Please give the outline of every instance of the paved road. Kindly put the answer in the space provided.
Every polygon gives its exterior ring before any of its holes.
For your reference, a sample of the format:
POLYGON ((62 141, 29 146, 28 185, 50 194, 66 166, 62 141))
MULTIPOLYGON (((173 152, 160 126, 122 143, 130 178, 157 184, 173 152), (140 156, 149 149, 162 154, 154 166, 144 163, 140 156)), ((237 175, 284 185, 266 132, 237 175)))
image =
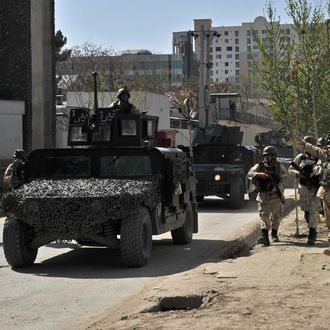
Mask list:
MULTIPOLYGON (((60 249, 56 243, 40 248, 36 262, 32 267, 14 270, 9 267, 5 260, 2 247, 2 238, 0 242, 0 281, 1 285, 0 306, 0 320, 1 328, 7 330, 68 329, 80 320, 86 319, 127 296, 139 292, 145 284, 150 284, 160 277, 174 274, 192 269, 212 258, 219 256, 223 247, 234 234, 241 235, 241 227, 257 222, 256 203, 247 201, 244 210, 231 210, 225 202, 216 198, 207 198, 204 204, 199 207, 199 233, 195 235, 192 244, 185 246, 179 246, 173 245, 168 233, 154 238, 152 256, 148 265, 142 268, 124 268, 120 263, 119 253, 105 248, 80 247, 74 243, 63 244, 60 249)), ((4 218, 0 218, 0 231, 2 232, 4 218)))

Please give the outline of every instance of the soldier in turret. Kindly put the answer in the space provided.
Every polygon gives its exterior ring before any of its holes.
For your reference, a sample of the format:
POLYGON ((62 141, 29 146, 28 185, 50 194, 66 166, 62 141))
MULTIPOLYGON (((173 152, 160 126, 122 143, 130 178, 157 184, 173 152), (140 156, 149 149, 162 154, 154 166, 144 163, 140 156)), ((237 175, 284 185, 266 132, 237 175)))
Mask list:
MULTIPOLYGON (((322 162, 322 167, 320 171, 320 186, 317 192, 316 196, 322 199, 323 201, 324 212, 326 224, 330 232, 330 139, 328 135, 327 142, 327 151, 324 150, 307 142, 307 143, 302 139, 297 138, 297 143, 303 146, 305 151, 317 158, 322 162)), ((327 239, 330 244, 330 233, 328 233, 327 239)), ((330 255, 330 250, 328 249, 324 252, 330 255)))
MULTIPOLYGON (((319 186, 319 176, 314 173, 319 172, 316 167, 322 167, 318 163, 318 159, 310 154, 311 153, 305 151, 299 154, 295 157, 288 170, 289 174, 298 178, 299 178, 298 188, 298 192, 300 199, 300 207, 304 213, 304 217, 309 229, 307 244, 310 245, 314 245, 317 237, 317 227, 319 220, 319 212, 322 208, 320 198, 316 196, 319 186)), ((316 139, 312 136, 304 136, 304 142, 315 146, 317 143, 316 139)))
POLYGON ((118 100, 112 103, 109 107, 121 113, 126 114, 137 114, 139 113, 137 109, 133 104, 129 102, 130 95, 129 91, 126 86, 125 87, 118 90, 117 95, 118 100))
POLYGON ((277 161, 277 149, 273 146, 266 146, 263 151, 263 160, 252 167, 248 173, 248 178, 252 180, 254 184, 258 187, 259 192, 256 199, 258 203, 258 210, 261 221, 262 236, 260 237, 258 242, 266 246, 270 246, 269 235, 269 231, 271 228, 271 234, 273 242, 279 242, 278 231, 280 223, 281 214, 284 202, 284 182, 287 172, 284 166, 277 161))

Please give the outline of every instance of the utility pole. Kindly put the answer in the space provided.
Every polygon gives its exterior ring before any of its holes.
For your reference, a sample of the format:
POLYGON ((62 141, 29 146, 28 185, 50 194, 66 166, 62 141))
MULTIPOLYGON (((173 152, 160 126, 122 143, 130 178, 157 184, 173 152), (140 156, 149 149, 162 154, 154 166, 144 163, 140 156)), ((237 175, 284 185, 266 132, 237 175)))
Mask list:
POLYGON ((199 110, 199 127, 203 128, 207 127, 205 103, 205 49, 205 32, 204 25, 201 25, 200 36, 200 46, 199 67, 199 104, 198 102, 199 110))

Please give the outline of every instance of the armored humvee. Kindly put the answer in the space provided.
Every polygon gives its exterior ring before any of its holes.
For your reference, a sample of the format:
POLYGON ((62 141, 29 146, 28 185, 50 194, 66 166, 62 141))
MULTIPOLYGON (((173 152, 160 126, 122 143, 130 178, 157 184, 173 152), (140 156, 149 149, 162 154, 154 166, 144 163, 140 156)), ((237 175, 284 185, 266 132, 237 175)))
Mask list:
POLYGON ((243 135, 239 127, 229 127, 221 125, 212 125, 206 128, 199 128, 195 130, 195 135, 193 139, 193 148, 194 168, 197 181, 197 201, 202 202, 205 196, 214 195, 229 200, 232 208, 237 209, 242 208, 244 204, 244 195, 247 190, 247 173, 257 160, 257 151, 255 147, 251 146, 241 146, 243 135))
POLYGON ((69 130, 69 144, 72 148, 35 150, 30 153, 24 166, 24 182, 19 188, 4 196, 3 205, 7 218, 4 225, 3 240, 5 257, 10 265, 16 267, 28 266, 34 263, 39 247, 55 241, 59 242, 75 240, 82 245, 98 245, 120 250, 122 263, 128 266, 136 267, 145 265, 150 257, 152 245, 152 236, 170 231, 175 244, 188 244, 192 239, 192 235, 198 231, 196 192, 196 185, 191 165, 191 160, 186 152, 177 148, 164 148, 155 146, 158 118, 141 114, 121 114, 108 108, 97 108, 94 112, 88 109, 77 108, 71 110, 69 130))

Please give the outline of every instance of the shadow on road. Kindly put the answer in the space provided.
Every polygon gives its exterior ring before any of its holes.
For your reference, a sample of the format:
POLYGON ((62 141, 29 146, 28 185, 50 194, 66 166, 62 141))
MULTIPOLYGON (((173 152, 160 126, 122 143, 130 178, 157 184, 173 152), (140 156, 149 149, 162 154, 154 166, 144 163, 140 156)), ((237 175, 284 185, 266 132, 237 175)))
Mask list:
POLYGON ((79 278, 84 279, 88 278, 97 279, 97 278, 104 279, 151 277, 170 275, 190 270, 206 262, 224 258, 224 251, 231 251, 236 241, 212 240, 195 239, 190 245, 174 245, 171 239, 163 239, 159 240, 154 240, 152 254, 148 264, 140 268, 128 268, 120 264, 120 252, 106 248, 90 247, 83 247, 79 248, 79 244, 71 251, 56 256, 35 264, 30 267, 13 269, 18 273, 31 274, 36 276, 74 278, 79 278))

